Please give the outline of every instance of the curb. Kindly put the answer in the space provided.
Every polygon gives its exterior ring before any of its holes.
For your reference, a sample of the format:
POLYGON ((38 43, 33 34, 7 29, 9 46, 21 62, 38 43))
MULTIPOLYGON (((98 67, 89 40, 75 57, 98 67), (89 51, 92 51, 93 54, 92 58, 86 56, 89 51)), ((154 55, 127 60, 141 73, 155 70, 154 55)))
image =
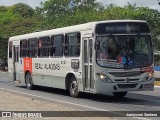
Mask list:
POLYGON ((160 88, 160 86, 153 86, 156 88, 160 88))

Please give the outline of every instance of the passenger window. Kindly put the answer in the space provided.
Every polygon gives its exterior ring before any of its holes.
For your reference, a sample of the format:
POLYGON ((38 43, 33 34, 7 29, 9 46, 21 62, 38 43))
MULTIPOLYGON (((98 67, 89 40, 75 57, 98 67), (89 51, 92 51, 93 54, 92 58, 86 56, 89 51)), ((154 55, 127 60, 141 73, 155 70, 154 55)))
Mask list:
POLYGON ((37 57, 38 49, 37 38, 32 38, 28 40, 28 48, 29 48, 28 52, 28 56, 31 57, 37 57))
POLYGON ((20 43, 20 57, 27 57, 27 40, 21 40, 20 43))
POLYGON ((50 41, 50 37, 42 37, 38 39, 38 46, 39 50, 38 55, 40 57, 48 57, 49 55, 49 49, 50 41))
POLYGON ((63 35, 55 35, 57 36, 52 36, 51 39, 51 45, 50 52, 50 56, 63 56, 63 43, 64 39, 63 41, 64 37, 63 35))
POLYGON ((80 54, 80 33, 72 33, 70 34, 66 34, 65 39, 65 48, 64 52, 65 56, 79 56, 80 54))

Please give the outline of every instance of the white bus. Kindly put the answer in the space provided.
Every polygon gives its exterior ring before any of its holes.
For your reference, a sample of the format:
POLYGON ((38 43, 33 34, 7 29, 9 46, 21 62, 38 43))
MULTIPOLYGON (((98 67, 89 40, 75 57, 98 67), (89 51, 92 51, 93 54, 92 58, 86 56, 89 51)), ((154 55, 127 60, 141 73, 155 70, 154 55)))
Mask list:
POLYGON ((135 91, 154 90, 153 63, 153 55, 151 35, 150 30, 148 25, 145 21, 137 20, 111 20, 109 21, 100 21, 83 24, 61 28, 49 30, 22 35, 16 36, 9 38, 8 47, 8 69, 10 77, 15 81, 25 84, 28 89, 33 89, 34 86, 44 86, 63 89, 69 90, 71 97, 78 97, 79 93, 82 92, 106 94, 110 92, 117 97, 124 97, 128 91, 135 91))

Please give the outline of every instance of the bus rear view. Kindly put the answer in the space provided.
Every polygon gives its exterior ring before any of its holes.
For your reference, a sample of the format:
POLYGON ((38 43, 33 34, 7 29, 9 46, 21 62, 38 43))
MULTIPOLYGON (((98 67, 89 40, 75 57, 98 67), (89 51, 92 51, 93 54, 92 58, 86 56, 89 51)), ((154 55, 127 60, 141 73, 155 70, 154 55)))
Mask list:
POLYGON ((96 92, 98 93, 102 93, 111 92, 117 97, 122 97, 126 95, 128 91, 135 91, 152 90, 154 89, 153 66, 153 51, 152 46, 151 35, 150 30, 148 24, 144 21, 114 21, 116 22, 111 21, 113 22, 102 23, 98 23, 95 28, 95 36, 96 34, 95 43, 95 57, 96 61, 95 68, 95 84, 96 92))

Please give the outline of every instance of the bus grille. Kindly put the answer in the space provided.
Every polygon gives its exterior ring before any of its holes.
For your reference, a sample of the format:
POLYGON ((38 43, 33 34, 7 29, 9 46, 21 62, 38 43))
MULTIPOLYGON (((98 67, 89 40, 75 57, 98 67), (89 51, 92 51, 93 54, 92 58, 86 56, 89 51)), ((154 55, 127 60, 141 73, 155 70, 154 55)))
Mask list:
MULTIPOLYGON (((116 82, 126 82, 126 79, 115 79, 116 82)), ((130 82, 135 81, 139 81, 139 79, 133 79, 133 78, 129 80, 130 82)))
POLYGON ((137 71, 134 72, 110 72, 108 73, 116 77, 130 77, 139 76, 144 73, 137 71))
POLYGON ((118 84, 117 86, 121 89, 134 88, 138 85, 136 84, 118 84))

